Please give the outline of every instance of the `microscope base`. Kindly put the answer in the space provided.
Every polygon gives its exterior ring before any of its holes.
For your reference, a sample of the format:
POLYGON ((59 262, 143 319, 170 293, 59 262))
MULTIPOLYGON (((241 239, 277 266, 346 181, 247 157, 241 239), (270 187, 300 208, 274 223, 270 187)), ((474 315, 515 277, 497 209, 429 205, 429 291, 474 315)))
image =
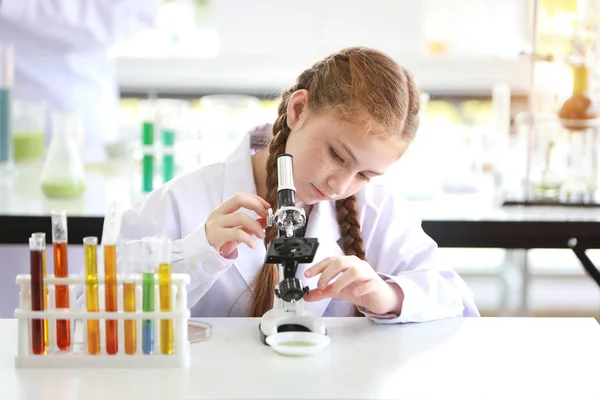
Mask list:
POLYGON ((326 336, 327 332, 323 319, 307 311, 303 311, 301 315, 287 311, 281 308, 274 308, 264 314, 259 325, 259 329, 262 343, 266 344, 266 337, 280 332, 291 331, 304 331, 318 333, 326 336))

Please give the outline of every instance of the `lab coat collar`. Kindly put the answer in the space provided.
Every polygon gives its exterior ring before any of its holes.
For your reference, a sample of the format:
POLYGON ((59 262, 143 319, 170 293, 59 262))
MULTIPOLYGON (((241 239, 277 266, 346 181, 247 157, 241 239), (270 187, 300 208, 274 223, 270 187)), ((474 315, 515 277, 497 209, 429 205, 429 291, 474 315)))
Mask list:
MULTIPOLYGON (((301 280, 302 284, 310 289, 316 288, 319 276, 306 279, 303 274, 309 268, 316 263, 328 257, 344 255, 341 243, 341 233, 337 222, 335 201, 323 201, 314 205, 308 219, 305 237, 318 238, 319 246, 312 264, 299 264, 296 276, 301 280)), ((256 187, 254 181, 250 149, 250 135, 245 135, 237 148, 225 162, 222 202, 238 192, 244 192, 256 194, 256 187)), ((248 286, 251 285, 256 275, 257 269, 252 265, 258 265, 264 261, 266 251, 259 241, 257 241, 257 251, 251 249, 244 245, 238 247, 238 260, 234 264, 248 286)), ((304 308, 318 316, 322 315, 332 299, 325 299, 318 302, 304 302, 304 308)))

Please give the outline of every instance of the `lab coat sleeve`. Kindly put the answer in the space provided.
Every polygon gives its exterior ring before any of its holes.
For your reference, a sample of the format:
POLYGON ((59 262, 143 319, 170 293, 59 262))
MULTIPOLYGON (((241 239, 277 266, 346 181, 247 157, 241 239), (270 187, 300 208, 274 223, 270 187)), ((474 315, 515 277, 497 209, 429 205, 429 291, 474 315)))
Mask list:
POLYGON ((222 273, 232 265, 235 258, 235 254, 230 258, 223 257, 209 244, 206 235, 204 223, 200 224, 197 228, 185 236, 181 237, 179 209, 177 202, 172 193, 163 188, 151 193, 146 200, 124 212, 121 220, 120 243, 126 240, 138 240, 145 237, 162 236, 172 239, 171 252, 172 272, 190 275, 190 283, 187 287, 188 293, 188 306, 191 307, 197 303, 212 286, 222 273))
POLYGON ((1 0, 0 5, 0 16, 17 24, 21 28, 46 39, 53 39, 57 42, 72 47, 89 47, 94 46, 107 47, 128 39, 143 29, 150 28, 156 26, 157 11, 160 1, 156 0, 1 0))
POLYGON ((445 268, 439 257, 438 245, 421 229, 421 221, 414 217, 396 217, 390 219, 389 223, 380 223, 373 238, 367 258, 374 260, 373 266, 384 281, 399 285, 403 292, 404 298, 400 315, 393 314, 377 315, 362 307, 358 308, 364 315, 376 323, 383 324, 415 322, 422 322, 453 317, 478 317, 479 313, 475 304, 472 293, 460 276, 450 268, 445 268))

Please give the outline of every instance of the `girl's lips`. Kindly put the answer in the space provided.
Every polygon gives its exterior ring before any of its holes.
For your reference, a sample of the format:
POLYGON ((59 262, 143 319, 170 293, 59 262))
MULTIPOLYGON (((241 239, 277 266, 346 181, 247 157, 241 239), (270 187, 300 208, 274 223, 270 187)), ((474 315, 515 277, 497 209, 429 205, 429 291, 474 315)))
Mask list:
POLYGON ((312 185, 314 189, 315 193, 319 199, 324 200, 329 200, 330 198, 320 191, 316 186, 312 185))

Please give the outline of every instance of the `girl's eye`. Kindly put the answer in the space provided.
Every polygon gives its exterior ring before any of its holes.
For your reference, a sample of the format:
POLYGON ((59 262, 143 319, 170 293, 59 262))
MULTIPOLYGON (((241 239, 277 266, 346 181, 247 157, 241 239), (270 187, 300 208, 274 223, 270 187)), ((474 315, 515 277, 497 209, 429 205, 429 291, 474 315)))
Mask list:
POLYGON ((368 183, 369 181, 370 183, 370 178, 363 173, 359 173, 360 178, 368 183))
POLYGON ((343 163, 344 161, 342 157, 332 148, 330 148, 330 151, 333 158, 338 161, 343 163))

